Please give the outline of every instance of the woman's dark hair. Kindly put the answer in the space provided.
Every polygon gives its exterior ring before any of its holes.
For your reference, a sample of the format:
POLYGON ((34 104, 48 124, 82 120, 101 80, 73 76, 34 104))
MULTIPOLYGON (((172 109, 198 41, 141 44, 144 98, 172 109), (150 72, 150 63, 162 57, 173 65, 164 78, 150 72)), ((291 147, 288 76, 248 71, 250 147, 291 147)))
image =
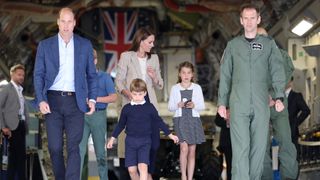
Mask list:
MULTIPOLYGON (((177 83, 181 83, 182 81, 181 77, 179 75, 180 72, 183 67, 188 68, 190 68, 193 74, 195 72, 194 67, 195 66, 191 63, 187 61, 185 61, 179 64, 178 73, 178 79, 177 83)), ((195 80, 194 75, 191 80, 191 82, 194 82, 195 80)))
MULTIPOLYGON (((139 28, 136 32, 133 39, 132 44, 129 50, 130 51, 135 51, 135 52, 139 50, 140 45, 141 41, 145 40, 146 39, 151 35, 155 35, 155 33, 149 28, 141 27, 143 28, 139 28)), ((151 57, 151 53, 150 52, 146 52, 148 59, 151 57)))

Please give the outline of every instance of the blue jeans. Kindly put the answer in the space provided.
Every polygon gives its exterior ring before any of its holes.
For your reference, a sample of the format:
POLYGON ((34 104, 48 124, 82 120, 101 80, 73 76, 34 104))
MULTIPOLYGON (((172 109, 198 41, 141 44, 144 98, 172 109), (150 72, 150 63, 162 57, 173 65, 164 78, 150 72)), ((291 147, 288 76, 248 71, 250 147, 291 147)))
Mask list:
POLYGON ((99 176, 101 180, 108 180, 108 172, 106 156, 105 145, 105 137, 107 125, 106 116, 106 110, 101 110, 103 111, 97 111, 95 112, 91 115, 85 115, 85 119, 83 135, 80 145, 81 167, 81 171, 82 173, 82 168, 84 164, 89 162, 84 162, 84 158, 87 151, 88 137, 89 139, 90 133, 92 136, 98 167, 99 176))

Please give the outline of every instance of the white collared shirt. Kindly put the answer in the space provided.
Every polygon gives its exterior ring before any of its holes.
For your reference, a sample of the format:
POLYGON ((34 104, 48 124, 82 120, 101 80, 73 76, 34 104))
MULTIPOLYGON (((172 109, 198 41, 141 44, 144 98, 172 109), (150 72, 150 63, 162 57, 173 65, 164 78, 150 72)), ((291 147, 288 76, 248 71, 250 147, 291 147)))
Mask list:
POLYGON ((64 91, 75 92, 74 81, 74 40, 73 35, 71 38, 69 42, 70 43, 65 43, 60 34, 58 34, 59 54, 59 70, 58 74, 55 79, 53 85, 48 89, 51 90, 64 91))
MULTIPOLYGON (((194 107, 192 110, 192 116, 195 117, 200 117, 199 111, 204 110, 205 108, 204 100, 201 86, 197 84, 193 83, 187 89, 188 90, 193 90, 192 95, 192 99, 190 100, 194 103, 194 107)), ((179 82, 178 84, 173 85, 171 89, 170 96, 168 106, 169 111, 174 112, 175 112, 174 117, 181 117, 182 115, 182 108, 180 108, 178 107, 178 103, 181 102, 181 95, 180 91, 183 90, 187 90, 181 86, 179 82)))
POLYGON ((285 91, 285 94, 288 99, 288 97, 292 89, 291 86, 289 89, 288 87, 285 91))
POLYGON ((142 105, 146 103, 146 101, 145 100, 141 102, 134 102, 132 99, 130 103, 132 105, 142 105))
POLYGON ((20 106, 18 114, 20 115, 22 120, 25 120, 24 109, 24 103, 25 101, 22 93, 23 89, 24 88, 20 85, 18 85, 13 81, 11 79, 11 82, 15 88, 17 92, 19 100, 20 106))

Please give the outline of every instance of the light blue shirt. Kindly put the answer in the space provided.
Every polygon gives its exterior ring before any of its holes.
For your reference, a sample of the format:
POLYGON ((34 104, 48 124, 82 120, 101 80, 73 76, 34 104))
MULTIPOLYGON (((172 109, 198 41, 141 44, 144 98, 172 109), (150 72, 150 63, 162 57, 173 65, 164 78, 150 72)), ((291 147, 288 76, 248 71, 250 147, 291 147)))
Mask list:
POLYGON ((59 70, 58 74, 55 79, 53 85, 48 89, 51 90, 62 91, 75 92, 74 77, 74 42, 73 35, 71 38, 69 42, 70 43, 65 43, 59 33, 58 35, 59 55, 59 70))

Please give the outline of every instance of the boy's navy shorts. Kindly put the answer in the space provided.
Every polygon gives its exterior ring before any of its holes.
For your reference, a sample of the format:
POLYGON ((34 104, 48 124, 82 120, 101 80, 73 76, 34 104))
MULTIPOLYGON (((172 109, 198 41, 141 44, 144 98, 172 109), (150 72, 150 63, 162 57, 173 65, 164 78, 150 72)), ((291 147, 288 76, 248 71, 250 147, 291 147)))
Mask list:
POLYGON ((140 163, 144 163, 148 165, 149 165, 150 158, 149 160, 150 153, 151 143, 151 138, 150 136, 146 137, 136 137, 128 136, 127 134, 125 141, 125 167, 136 166, 140 163))

